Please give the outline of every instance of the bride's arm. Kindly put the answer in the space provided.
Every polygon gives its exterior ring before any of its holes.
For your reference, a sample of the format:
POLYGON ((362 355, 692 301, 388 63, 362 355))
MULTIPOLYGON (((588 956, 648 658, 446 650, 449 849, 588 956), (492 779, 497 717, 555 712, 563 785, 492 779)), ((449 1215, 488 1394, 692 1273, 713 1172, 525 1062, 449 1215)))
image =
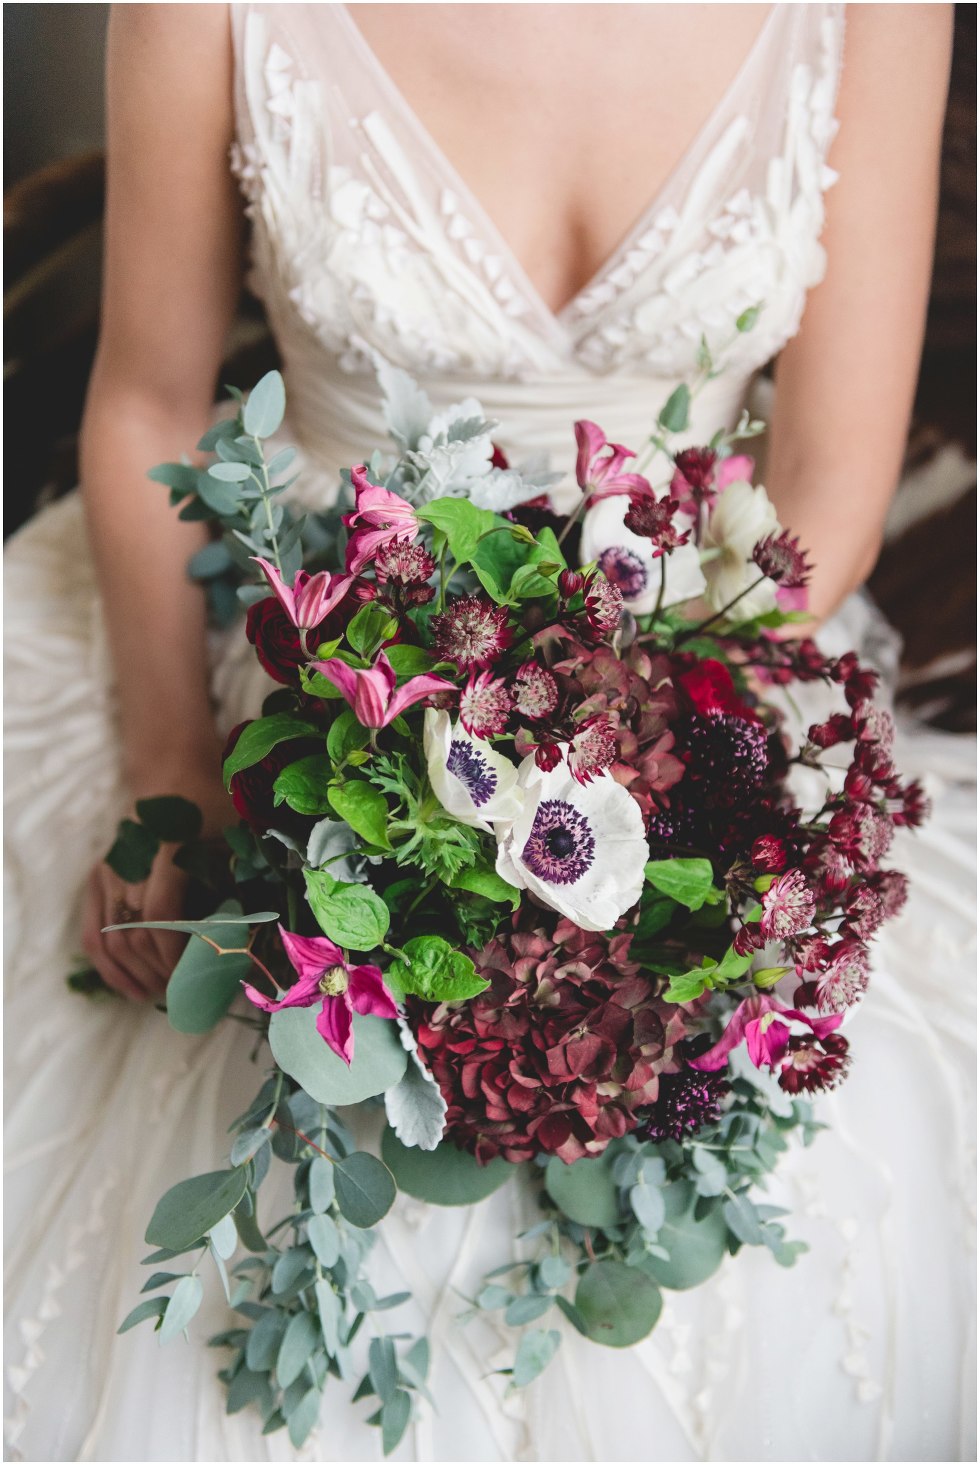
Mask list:
MULTIPOLYGON (((147 470, 155 463, 178 458, 207 427, 217 373, 240 286, 241 213, 227 164, 232 131, 230 42, 227 5, 114 5, 110 26, 107 75, 108 177, 102 328, 83 423, 81 457, 83 492, 116 675, 125 774, 133 798, 179 792, 202 803, 209 826, 218 829, 228 810, 220 785, 220 752, 209 706, 203 594, 186 576, 187 559, 206 541, 202 525, 180 522, 163 487, 146 481, 147 470)), ((106 981, 133 996, 161 991, 180 942, 148 932, 101 936, 99 928, 116 918, 120 900, 149 919, 175 916, 182 897, 182 877, 163 854, 145 888, 128 889, 102 864, 93 872, 85 917, 85 946, 106 981)))
POLYGON ((952 6, 927 4, 848 5, 838 113, 841 125, 829 157, 840 178, 827 196, 825 280, 810 295, 800 331, 778 358, 767 486, 784 523, 800 536, 816 563, 809 600, 817 617, 826 617, 873 570, 888 506, 898 481, 917 376, 929 287, 937 201, 940 147, 951 49, 952 6))

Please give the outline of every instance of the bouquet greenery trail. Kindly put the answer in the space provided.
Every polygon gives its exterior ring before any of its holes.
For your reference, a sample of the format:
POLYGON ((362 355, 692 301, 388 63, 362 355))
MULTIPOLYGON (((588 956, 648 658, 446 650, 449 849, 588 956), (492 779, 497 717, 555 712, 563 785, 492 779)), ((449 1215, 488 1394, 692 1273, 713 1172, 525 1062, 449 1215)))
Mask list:
POLYGON ((328 1381, 345 1381, 394 1450, 427 1386, 428 1342, 384 1325, 409 1294, 376 1295, 368 1253, 399 1191, 442 1206, 477 1203, 508 1182, 529 1187, 541 1216, 481 1288, 471 1308, 500 1313, 516 1334, 509 1386, 524 1386, 549 1364, 567 1325, 601 1345, 629 1347, 657 1325, 663 1289, 696 1287, 743 1246, 764 1246, 785 1266, 801 1251, 763 1190, 793 1130, 808 1143, 816 1128, 806 1096, 839 1082, 850 1060, 840 1023, 868 984, 867 941, 904 900, 904 877, 880 867, 895 826, 922 817, 921 791, 900 781, 890 758, 891 719, 872 702, 875 678, 850 655, 828 661, 811 641, 778 634, 802 609, 808 565, 736 447, 761 428, 747 417, 703 446, 674 450, 696 387, 679 386, 662 409, 640 459, 588 421, 576 422, 577 484, 505 461, 475 400, 439 413, 404 372, 380 368, 394 451, 345 472, 340 509, 301 516, 290 493, 292 450, 266 448, 284 418, 284 383, 272 372, 201 440, 209 465, 168 464, 153 470, 184 518, 208 521, 215 534, 190 567, 222 624, 247 607, 246 633, 271 681, 261 716, 231 731, 223 772, 238 817, 220 850, 199 840, 199 811, 181 798, 146 800, 122 826, 108 861, 128 883, 144 879, 161 841, 177 842, 203 915, 165 925, 191 937, 168 983, 166 1013, 177 1031, 202 1034, 224 1019, 253 1027, 257 1095, 231 1126, 227 1168, 181 1181, 163 1196, 147 1226, 149 1293, 121 1326, 151 1319, 165 1342, 186 1332, 202 1300, 206 1263, 227 1295, 229 1327, 218 1336, 230 1411, 254 1405, 267 1432, 285 1426, 298 1447, 316 1423, 328 1381), (838 687, 840 710, 791 738, 785 688, 815 680, 838 687), (259 1192, 273 1165, 292 1167, 292 1202, 282 1217, 267 1216, 259 1192), (359 1147, 351 1132, 371 1108, 385 1119, 379 1146, 359 1147))

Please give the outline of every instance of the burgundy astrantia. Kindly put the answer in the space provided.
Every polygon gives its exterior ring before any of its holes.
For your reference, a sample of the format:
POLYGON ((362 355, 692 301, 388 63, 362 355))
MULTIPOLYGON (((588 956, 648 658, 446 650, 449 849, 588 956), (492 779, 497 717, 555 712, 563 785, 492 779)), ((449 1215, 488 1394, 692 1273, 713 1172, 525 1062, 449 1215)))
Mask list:
POLYGON ((553 714, 558 705, 558 688, 554 676, 544 667, 534 661, 529 661, 520 666, 512 679, 511 686, 514 709, 520 715, 532 721, 537 721, 553 714))
POLYGON ((420 1054, 439 1085, 448 1106, 447 1135, 485 1163, 499 1155, 518 1163, 539 1153, 556 1154, 567 1162, 602 1153, 610 1141, 636 1128, 640 1114, 657 1100, 661 1072, 672 1067, 675 1047, 685 1035, 686 1011, 662 1001, 630 955, 631 935, 588 933, 561 919, 554 928, 529 924, 530 911, 473 955, 478 973, 490 982, 489 989, 468 1003, 425 1007, 411 1003, 410 1020, 418 1040, 420 1054))
POLYGON ((771 535, 757 543, 751 557, 762 573, 779 585, 788 589, 803 588, 808 582, 813 567, 800 547, 799 540, 790 535, 787 530, 777 535, 771 535))
POLYGON ((668 553, 688 542, 691 534, 691 529, 679 530, 675 524, 675 518, 681 506, 678 500, 669 496, 661 499, 649 498, 639 500, 631 505, 624 518, 625 527, 636 534, 650 539, 655 557, 668 553))
POLYGON ((598 570, 588 577, 584 587, 585 615, 588 626, 597 637, 606 639, 620 626, 624 608, 623 592, 598 570))
POLYGON ((618 746, 611 720, 605 716, 598 716, 587 719, 572 736, 567 756, 570 770, 579 782, 586 783, 612 765, 616 759, 618 746))
POLYGON ((376 553, 374 567, 378 585, 384 587, 385 599, 392 602, 397 609, 427 604, 435 597, 435 587, 429 582, 436 570, 436 560, 423 545, 395 539, 381 545, 376 553))
POLYGON ((436 653, 441 660, 452 661, 464 672, 489 670, 513 642, 514 632, 508 623, 509 615, 506 607, 497 607, 485 596, 473 595, 453 600, 445 611, 433 617, 430 625, 436 653))
POLYGON ((768 940, 785 940, 800 933, 811 925, 816 909, 816 899, 802 871, 792 870, 775 878, 762 898, 762 915, 760 923, 762 934, 768 940))

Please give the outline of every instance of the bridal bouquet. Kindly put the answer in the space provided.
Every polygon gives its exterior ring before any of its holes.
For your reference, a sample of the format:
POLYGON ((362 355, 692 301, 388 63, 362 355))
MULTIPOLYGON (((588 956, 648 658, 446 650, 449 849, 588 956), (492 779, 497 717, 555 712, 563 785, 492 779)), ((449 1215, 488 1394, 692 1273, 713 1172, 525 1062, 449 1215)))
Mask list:
POLYGON ((891 759, 892 720, 873 703, 875 677, 851 655, 827 661, 813 643, 776 634, 801 612, 808 565, 735 446, 760 428, 747 418, 703 447, 674 450, 671 438, 687 426, 691 389, 681 386, 664 405, 640 459, 588 421, 576 422, 577 484, 570 494, 539 466, 506 463, 475 400, 439 414, 403 372, 380 369, 394 451, 350 469, 338 512, 300 518, 287 491, 291 449, 266 452, 285 410, 282 379, 273 372, 201 441, 211 465, 168 464, 154 471, 186 518, 210 520, 217 533, 191 566, 223 619, 244 600, 247 637, 274 684, 261 716, 231 731, 223 771, 238 816, 221 854, 197 840, 197 810, 180 799, 147 800, 122 827, 109 861, 130 882, 144 877, 161 840, 173 841, 211 903, 199 918, 168 924, 191 937, 168 986, 167 1015, 180 1032, 204 1033, 224 1017, 253 1026, 261 1087, 231 1128, 228 1168, 182 1181, 163 1197, 148 1225, 149 1294, 122 1326, 151 1318, 164 1341, 185 1332, 203 1298, 202 1260, 215 1265, 233 1321, 211 1344, 227 1350, 228 1410, 255 1405, 268 1432, 284 1425, 298 1447, 315 1425, 328 1379, 351 1380, 391 1452, 427 1386, 428 1342, 383 1325, 409 1294, 377 1296, 365 1270, 370 1245, 399 1191, 442 1206, 474 1203, 517 1178, 532 1190, 540 1215, 469 1303, 516 1329, 506 1387, 524 1386, 550 1362, 566 1324, 598 1343, 629 1347, 657 1325, 662 1289, 696 1287, 742 1246, 764 1246, 785 1266, 801 1251, 761 1192, 793 1129, 807 1142, 816 1128, 805 1097, 837 1085, 850 1063, 842 1024, 868 983, 868 940, 904 900, 904 877, 881 867, 896 825, 919 822, 922 792, 900 780, 891 759), (792 736, 789 687, 815 681, 837 686, 841 709, 792 736), (293 1175, 278 1220, 258 1197, 268 1174, 293 1175))

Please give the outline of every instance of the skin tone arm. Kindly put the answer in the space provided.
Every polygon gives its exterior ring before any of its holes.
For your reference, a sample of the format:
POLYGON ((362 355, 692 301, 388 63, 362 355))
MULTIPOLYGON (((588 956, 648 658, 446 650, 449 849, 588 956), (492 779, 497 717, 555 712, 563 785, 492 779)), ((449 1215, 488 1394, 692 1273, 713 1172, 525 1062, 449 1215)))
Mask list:
POLYGON ((823 620, 874 569, 886 514, 899 477, 918 370, 929 289, 937 203, 940 150, 952 38, 952 7, 926 4, 848 5, 839 111, 841 126, 829 157, 840 178, 828 194, 825 235, 828 263, 825 279, 809 296, 801 330, 779 356, 766 482, 782 522, 797 534, 817 566, 810 584, 810 607, 823 620))
MULTIPOLYGON (((241 209, 226 162, 231 139, 231 43, 226 5, 133 4, 113 7, 108 48, 108 189, 102 329, 83 422, 81 453, 83 492, 117 679, 124 773, 133 798, 178 792, 202 805, 208 832, 216 833, 229 819, 230 806, 220 781, 220 752, 208 699, 204 597, 185 574, 188 558, 206 541, 202 525, 181 522, 169 505, 167 490, 146 480, 148 465, 178 458, 207 428, 218 370, 241 279, 241 209)), ((151 919, 174 917, 183 899, 183 877, 163 851, 145 887, 127 887, 102 863, 90 878, 83 928, 84 947, 107 983, 133 997, 161 993, 183 942, 167 933, 99 933, 118 916, 120 902, 151 919)))

